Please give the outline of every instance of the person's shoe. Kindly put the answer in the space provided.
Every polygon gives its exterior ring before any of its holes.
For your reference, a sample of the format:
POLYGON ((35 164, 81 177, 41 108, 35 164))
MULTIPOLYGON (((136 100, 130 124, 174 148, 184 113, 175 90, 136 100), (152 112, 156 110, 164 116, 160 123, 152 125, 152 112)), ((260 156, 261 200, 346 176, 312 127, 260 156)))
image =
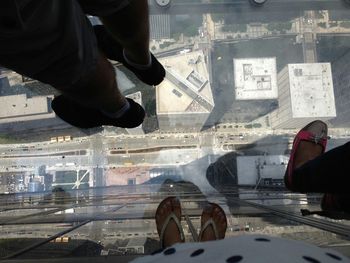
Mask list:
POLYGON ((316 158, 325 152, 327 143, 328 135, 327 137, 328 129, 327 124, 321 121, 317 120, 317 121, 312 122, 299 131, 294 140, 291 155, 289 160, 288 165, 284 178, 285 185, 289 190, 294 191, 298 191, 298 188, 295 184, 293 180, 293 173, 295 169, 300 167, 305 163, 316 158))
POLYGON ((53 99, 51 106, 54 111, 59 118, 75 127, 86 129, 91 128, 99 127, 104 125, 113 126, 124 128, 133 128, 137 127, 143 123, 145 116, 145 112, 142 106, 137 103, 131 99, 127 98, 130 105, 130 108, 119 118, 112 118, 105 115, 100 110, 86 107, 79 104, 64 95, 61 95, 53 99))
POLYGON ((124 57, 123 51, 123 47, 117 42, 105 28, 103 25, 95 25, 94 29, 98 44, 99 49, 108 57, 106 58, 113 60, 121 62, 125 67, 131 71, 143 82, 149 85, 158 85, 164 80, 165 74, 165 69, 155 57, 151 52, 151 66, 146 69, 138 69, 128 64, 124 57))

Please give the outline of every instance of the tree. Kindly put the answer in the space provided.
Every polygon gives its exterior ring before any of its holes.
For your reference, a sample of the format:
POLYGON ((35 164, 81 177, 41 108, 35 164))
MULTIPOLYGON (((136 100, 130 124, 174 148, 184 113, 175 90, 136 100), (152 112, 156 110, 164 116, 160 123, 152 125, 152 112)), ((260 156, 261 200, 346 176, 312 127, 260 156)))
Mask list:
POLYGON ((211 14, 211 17, 214 22, 216 22, 216 23, 221 21, 224 20, 225 16, 221 14, 211 14))
POLYGON ((328 25, 324 22, 321 22, 317 24, 319 27, 326 28, 327 26, 328 25))
POLYGON ((191 25, 187 27, 184 31, 184 35, 188 37, 193 37, 198 35, 198 27, 195 26, 195 25, 191 25))
POLYGON ((272 23, 268 24, 267 29, 270 31, 284 31, 282 30, 286 31, 291 30, 292 26, 292 23, 288 22, 284 22, 286 23, 272 23))
POLYGON ((350 28, 350 21, 344 21, 340 23, 340 26, 346 28, 350 28))

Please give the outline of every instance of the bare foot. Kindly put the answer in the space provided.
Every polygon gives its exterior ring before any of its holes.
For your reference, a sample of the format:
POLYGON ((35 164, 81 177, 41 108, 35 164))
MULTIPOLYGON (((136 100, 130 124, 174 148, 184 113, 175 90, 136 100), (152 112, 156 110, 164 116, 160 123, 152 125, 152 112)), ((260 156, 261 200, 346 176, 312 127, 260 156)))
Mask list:
MULTIPOLYGON (((181 219, 181 206, 179 200, 174 197, 170 197, 165 199, 159 206, 156 213, 155 217, 158 233, 160 237, 161 232, 164 223, 168 216, 173 212, 180 221, 181 219)), ((162 246, 165 248, 173 245, 173 244, 183 242, 181 239, 181 235, 179 230, 174 220, 170 220, 165 230, 163 238, 163 242, 162 246)))
MULTIPOLYGON (((213 220, 216 227, 219 235, 218 239, 222 239, 225 237, 225 233, 227 228, 227 221, 226 216, 224 212, 218 205, 209 203, 204 209, 201 218, 201 224, 202 228, 209 219, 213 220)), ((202 233, 202 234, 199 241, 202 242, 206 241, 217 240, 213 227, 210 224, 202 233)))

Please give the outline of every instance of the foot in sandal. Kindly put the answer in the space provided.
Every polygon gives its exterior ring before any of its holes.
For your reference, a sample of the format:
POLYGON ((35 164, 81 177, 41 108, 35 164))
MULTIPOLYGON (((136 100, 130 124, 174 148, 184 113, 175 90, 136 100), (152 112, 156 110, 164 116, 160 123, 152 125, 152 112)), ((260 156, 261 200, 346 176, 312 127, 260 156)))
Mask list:
POLYGON ((179 200, 175 197, 168 197, 161 202, 158 207, 156 213, 155 217, 157 229, 159 235, 162 248, 165 248, 171 246, 176 243, 184 242, 184 235, 183 230, 181 224, 181 206, 179 200))
POLYGON ((202 213, 201 220, 201 230, 199 236, 199 241, 202 242, 222 239, 225 237, 225 233, 227 228, 227 219, 225 213, 222 208, 218 205, 213 203, 208 203, 208 204, 204 209, 202 213))

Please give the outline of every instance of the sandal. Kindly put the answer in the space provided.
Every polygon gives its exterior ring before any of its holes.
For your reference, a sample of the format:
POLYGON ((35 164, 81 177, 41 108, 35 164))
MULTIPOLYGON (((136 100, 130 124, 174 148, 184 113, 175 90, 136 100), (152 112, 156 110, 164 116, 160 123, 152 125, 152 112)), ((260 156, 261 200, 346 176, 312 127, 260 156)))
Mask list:
MULTIPOLYGON (((181 223, 181 215, 178 218, 177 216, 174 212, 173 206, 172 208, 172 212, 168 215, 163 223, 162 227, 159 230, 158 226, 161 224, 158 222, 157 221, 157 216, 156 219, 157 229, 160 239, 161 247, 164 248, 164 237, 166 229, 167 228, 170 221, 173 220, 177 227, 179 231, 180 235, 181 242, 185 242, 185 238, 183 230, 180 221, 181 223)), ((177 200, 176 197, 169 197, 165 199, 164 199, 159 205, 156 212, 156 215, 159 214, 160 209, 168 202, 172 202, 173 200, 177 200)), ((181 213, 181 211, 180 209, 180 215, 181 213)))
MULTIPOLYGON (((223 239, 225 236, 226 229, 227 227, 227 220, 226 215, 225 217, 225 230, 223 233, 219 233, 217 226, 213 219, 213 217, 209 218, 203 225, 203 221, 202 224, 201 229, 199 235, 198 240, 201 241, 203 236, 204 231, 209 227, 212 227, 214 233, 215 239, 216 240, 223 239)), ((209 204, 211 211, 211 216, 215 208, 220 210, 221 213, 225 215, 224 211, 220 206, 214 203, 209 203, 209 204)), ((209 213, 204 210, 203 210, 201 219, 204 215, 206 213, 209 213)))

